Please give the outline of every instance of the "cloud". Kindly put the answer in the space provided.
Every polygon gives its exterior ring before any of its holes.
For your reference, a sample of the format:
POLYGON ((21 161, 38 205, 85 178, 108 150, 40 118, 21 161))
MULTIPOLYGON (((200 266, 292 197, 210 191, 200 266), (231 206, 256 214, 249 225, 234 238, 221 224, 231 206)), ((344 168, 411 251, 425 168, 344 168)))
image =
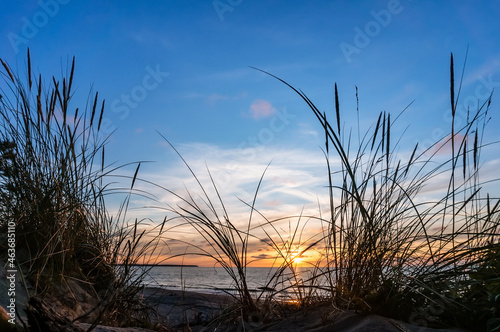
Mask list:
POLYGON ((268 201, 263 202, 263 205, 267 207, 271 207, 278 206, 285 203, 284 201, 280 200, 274 200, 276 199, 268 201))
POLYGON ((215 93, 210 94, 206 99, 206 102, 210 105, 215 105, 218 101, 237 100, 244 98, 247 96, 247 92, 242 92, 237 95, 232 96, 228 95, 223 95, 215 93))
POLYGON ((188 99, 196 99, 205 98, 206 96, 206 95, 201 93, 195 92, 189 92, 182 95, 181 94, 181 98, 188 99))
MULTIPOLYGON (((233 148, 223 148, 219 146, 205 143, 188 143, 175 146, 186 160, 213 201, 219 205, 217 197, 219 193, 232 219, 237 224, 247 225, 250 209, 245 203, 251 204, 255 196, 255 191, 259 188, 256 204, 256 208, 270 219, 299 214, 304 206, 308 211, 303 214, 313 214, 318 212, 318 199, 324 207, 328 206, 328 192, 324 187, 327 183, 324 177, 325 171, 324 157, 320 151, 312 151, 299 148, 287 149, 270 146, 261 148, 250 154, 245 149, 233 148), (259 187, 259 181, 270 161, 273 161, 266 172, 262 182, 259 187), (217 187, 218 194, 213 187, 212 179, 217 187)), ((145 165, 140 172, 140 177, 173 191, 184 197, 189 197, 187 191, 191 192, 193 198, 203 205, 200 199, 205 196, 199 185, 182 161, 170 153, 165 153, 165 160, 160 160, 156 163, 145 165)), ((186 205, 180 198, 167 192, 163 189, 137 180, 135 187, 155 197, 155 203, 139 196, 134 199, 135 206, 169 206, 186 205)), ((155 219, 162 219, 166 211, 153 211, 145 210, 146 215, 155 219)), ((262 221, 258 214, 254 214, 255 224, 262 221)), ((170 148, 165 146, 165 151, 169 152, 170 148)), ((135 169, 131 169, 131 177, 135 169)))
MULTIPOLYGON (((469 74, 464 80, 464 84, 478 84, 478 80, 487 81, 487 78, 497 73, 500 68, 500 62, 496 55, 485 62, 478 68, 469 74)), ((494 83, 492 80, 491 85, 496 85, 496 80, 494 83)), ((491 89, 493 87, 489 86, 487 88, 491 89)))
MULTIPOLYGON (((303 248, 312 243, 322 235, 322 228, 327 224, 315 218, 320 216, 327 217, 329 202, 324 157, 320 151, 311 151, 297 147, 285 149, 274 146, 263 148, 250 159, 246 158, 241 149, 223 147, 205 143, 187 143, 176 146, 198 177, 220 218, 224 214, 222 203, 233 225, 241 230, 246 230, 250 224, 253 237, 248 244, 248 254, 256 265, 266 265, 275 253, 271 247, 271 240, 279 244, 288 241, 296 228, 296 224, 300 224, 299 232, 303 248), (243 202, 251 205, 263 171, 271 159, 272 161, 260 185, 255 205, 258 212, 254 211, 249 225, 251 207, 243 202), (217 193, 213 187, 212 178, 217 187, 217 193), (263 220, 261 214, 270 221, 263 220)), ((215 217, 202 190, 182 161, 173 159, 166 153, 166 159, 157 170, 156 164, 145 164, 139 175, 151 182, 136 181, 135 187, 139 192, 154 195, 155 201, 148 201, 141 195, 134 196, 131 202, 133 206, 186 207, 186 202, 159 187, 152 185, 152 182, 173 191, 188 200, 188 189, 192 198, 197 201, 202 211, 215 221, 215 217)), ((172 242, 171 237, 188 242, 210 251, 210 247, 201 241, 201 237, 191 226, 181 225, 185 220, 173 219, 176 215, 170 211, 147 208, 143 210, 129 210, 126 215, 133 220, 134 214, 139 212, 155 221, 161 221, 166 216, 170 219, 167 223, 169 240, 168 244, 173 253, 184 253, 186 249, 186 242, 172 242)), ((415 199, 415 203, 434 201, 440 199, 449 182, 449 178, 444 174, 437 174, 426 185, 415 199)), ((500 164, 496 159, 494 163, 484 165, 486 179, 495 178, 500 164)), ((312 261, 315 256, 314 252, 325 244, 320 242, 309 252, 302 256, 312 261)), ((189 253, 198 249, 189 246, 189 253)), ((338 161, 333 158, 332 163, 338 166, 338 161)), ((193 259, 193 264, 206 264, 197 262, 193 259)), ((499 192, 494 188, 493 192, 499 192)))
POLYGON ((240 81, 250 73, 252 73, 251 69, 247 67, 243 67, 225 71, 216 71, 211 73, 199 75, 198 78, 201 82, 210 82, 212 85, 214 82, 225 81, 236 81, 236 80, 240 81))
POLYGON ((264 259, 272 259, 276 257, 266 254, 258 254, 260 255, 255 255, 251 256, 252 258, 261 260, 264 259))
POLYGON ((214 104, 218 101, 222 100, 226 100, 230 99, 230 97, 225 95, 221 95, 216 93, 212 93, 207 99, 207 103, 212 105, 214 104))
MULTIPOLYGON (((319 132, 318 134, 316 123, 312 124, 307 122, 299 122, 298 125, 298 134, 307 137, 317 138, 319 137, 319 132)), ((322 135, 323 137, 324 135, 324 131, 322 135)))
POLYGON ((171 40, 166 37, 165 34, 159 33, 150 29, 142 28, 139 32, 135 28, 127 34, 129 38, 138 44, 151 45, 156 45, 154 46, 160 45, 164 48, 169 50, 173 49, 174 45, 171 40))
POLYGON ((302 134, 304 136, 311 136, 315 138, 318 138, 319 136, 318 131, 314 130, 309 130, 303 129, 305 130, 301 130, 300 134, 302 134))
MULTIPOLYGON (((449 134, 441 140, 427 152, 430 156, 435 154, 438 155, 451 156, 452 152, 452 143, 451 134, 449 134)), ((455 133, 454 140, 453 138, 455 149, 455 154, 460 150, 463 143, 465 139, 469 145, 468 150, 473 142, 474 137, 465 136, 461 133, 455 133)))
POLYGON ((273 107, 270 102, 261 99, 257 99, 250 105, 250 109, 249 112, 252 118, 257 120, 268 117, 272 116, 275 112, 273 107))

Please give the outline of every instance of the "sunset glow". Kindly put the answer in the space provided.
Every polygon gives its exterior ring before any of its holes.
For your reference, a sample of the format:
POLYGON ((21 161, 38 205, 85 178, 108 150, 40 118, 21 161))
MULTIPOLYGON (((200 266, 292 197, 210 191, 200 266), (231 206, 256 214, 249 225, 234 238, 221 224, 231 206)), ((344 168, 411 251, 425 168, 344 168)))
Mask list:
MULTIPOLYGON (((253 233, 245 243, 247 263, 253 266, 277 266, 284 261, 270 243, 276 240, 276 245, 293 265, 317 264, 327 242, 319 242, 309 250, 302 250, 322 237, 330 221, 330 207, 325 150, 325 132, 303 99, 281 82, 251 67, 259 68, 279 77, 305 93, 354 146, 362 142, 364 133, 373 129, 380 112, 391 113, 393 129, 390 146, 397 151, 391 158, 407 161, 418 142, 417 155, 436 142, 441 142, 426 154, 444 158, 451 153, 451 136, 446 136, 451 126, 449 75, 450 52, 455 54, 457 90, 463 63, 465 69, 454 121, 456 128, 464 125, 473 110, 477 109, 493 89, 500 87, 499 29, 495 29, 500 10, 497 2, 476 4, 459 2, 433 3, 430 9, 418 1, 333 2, 297 3, 236 1, 224 10, 207 1, 167 1, 150 6, 140 2, 62 2, 50 16, 38 2, 10 2, 0 26, 3 42, 0 57, 25 75, 26 51, 31 48, 34 77, 40 72, 48 77, 66 72, 74 55, 76 63, 75 86, 71 109, 86 106, 90 86, 105 100, 101 132, 103 138, 109 135, 104 165, 127 165, 105 180, 113 186, 113 194, 105 197, 111 215, 116 216, 128 192, 132 192, 126 216, 129 222, 144 220, 150 230, 167 220, 161 255, 150 260, 176 264, 214 265, 214 250, 198 231, 171 210, 190 205, 184 200, 194 199, 204 214, 212 208, 205 194, 213 201, 215 212, 207 213, 211 221, 224 221, 225 214, 235 228, 253 233), (338 87, 341 117, 337 125, 333 93, 336 82, 338 87), (138 161, 142 163, 133 190, 129 190, 138 161), (47 16, 43 25, 35 20, 47 16)), ((499 159, 495 147, 485 146, 481 155, 486 189, 495 194, 495 184, 486 181, 495 177, 499 159)), ((446 177, 436 176, 423 190, 418 199, 425 202, 435 200, 450 183, 446 177)), ((331 175, 342 169, 339 157, 329 145, 331 175)), ((485 130, 484 142, 498 139, 496 132, 485 130)), ((489 129, 499 127, 499 117, 493 116, 488 122, 489 129)), ((471 129, 467 142, 469 149, 474 147, 474 133, 471 129)), ((339 207, 341 194, 336 194, 332 204, 339 207)), ((465 136, 456 133, 454 146, 465 136)))
POLYGON ((116 329, 219 331, 348 331, 366 328, 387 331, 395 328, 500 331, 500 176, 499 132, 500 52, 500 1, 423 1, 401 0, 347 1, 260 1, 226 0, 110 1, 27 0, 5 1, 0 22, 0 258, 0 288, 9 290, 0 296, 0 330, 46 330, 116 329))

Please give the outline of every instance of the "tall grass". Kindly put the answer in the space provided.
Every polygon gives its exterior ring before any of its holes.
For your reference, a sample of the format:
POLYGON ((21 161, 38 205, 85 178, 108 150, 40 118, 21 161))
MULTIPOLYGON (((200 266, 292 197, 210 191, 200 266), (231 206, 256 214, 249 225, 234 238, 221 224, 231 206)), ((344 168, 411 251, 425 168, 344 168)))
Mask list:
POLYGON ((250 216, 246 227, 237 227, 230 218, 214 181, 210 175, 218 207, 194 172, 183 159, 202 190, 202 197, 196 197, 189 193, 184 196, 165 189, 183 202, 168 209, 179 219, 190 225, 209 245, 210 251, 198 246, 203 255, 212 257, 215 263, 225 268, 236 284, 242 309, 248 313, 256 311, 270 315, 267 304, 284 290, 293 290, 298 301, 304 306, 326 298, 335 308, 375 312, 405 320, 418 325, 443 326, 460 326, 479 330, 498 326, 498 296, 500 289, 498 267, 500 207, 499 197, 484 193, 483 187, 498 179, 480 180, 481 149, 491 143, 483 143, 483 134, 489 119, 491 96, 475 110, 470 110, 466 124, 458 128, 456 121, 456 111, 461 89, 455 89, 453 55, 450 67, 450 94, 452 118, 451 132, 428 148, 420 149, 417 143, 406 155, 400 153, 399 141, 403 138, 394 136, 393 127, 405 110, 396 116, 382 111, 372 127, 363 134, 358 133, 359 144, 354 145, 350 131, 343 132, 338 90, 335 84, 335 112, 332 117, 319 110, 305 94, 278 77, 266 72, 290 88, 302 98, 319 122, 325 133, 326 182, 329 193, 329 217, 297 215, 298 224, 286 235, 281 234, 278 224, 293 217, 269 220, 255 208, 260 180, 253 200, 247 204, 250 216), (246 279, 249 240, 254 238, 271 246, 280 262, 265 283, 266 295, 253 296, 248 290, 246 279), (319 250, 320 258, 311 263, 310 276, 304 279, 294 268, 293 257, 319 250), (302 238, 304 224, 315 221, 323 225, 323 231, 314 238, 302 238), (443 184, 438 191, 440 197, 434 198, 427 189, 436 184, 443 184), (264 224, 251 224, 255 214, 264 219, 264 224), (333 168, 332 160, 340 160, 340 167, 333 168))
MULTIPOLYGON (((209 171, 210 179, 214 189, 217 200, 212 199, 209 193, 188 164, 175 148, 171 146, 185 164, 201 189, 202 195, 199 199, 188 192, 186 198, 168 189, 162 188, 182 201, 178 206, 168 206, 167 210, 174 213, 174 217, 167 220, 171 223, 180 219, 182 224, 187 224, 193 227, 198 234, 208 243, 209 249, 187 243, 198 249, 197 255, 213 258, 215 264, 223 267, 233 280, 237 293, 237 299, 246 313, 256 311, 257 307, 248 287, 246 270, 249 262, 248 251, 249 240, 253 237, 250 233, 253 209, 251 210, 246 229, 240 229, 235 226, 230 217, 212 176, 209 171)), ((258 192, 257 188, 252 207, 255 201, 258 192)), ((171 143, 164 138, 169 145, 171 143)), ((182 253, 185 255, 190 253, 182 253)))
POLYGON ((485 317, 493 318, 494 312, 489 312, 488 297, 484 294, 489 284, 498 285, 498 276, 490 267, 496 264, 499 234, 499 198, 483 194, 482 187, 488 184, 479 178, 481 149, 483 145, 483 133, 489 118, 491 96, 475 110, 469 112, 466 124, 458 129, 455 123, 459 92, 455 98, 454 66, 452 54, 450 69, 450 92, 452 116, 451 133, 429 148, 419 151, 417 143, 405 161, 399 159, 392 128, 399 115, 395 118, 388 113, 382 112, 373 128, 364 135, 358 147, 353 148, 350 133, 342 133, 337 89, 335 85, 335 116, 333 122, 312 103, 306 95, 274 75, 267 73, 287 85, 305 101, 322 126, 327 139, 325 148, 330 198, 330 219, 325 244, 324 261, 319 264, 323 274, 331 278, 331 297, 339 307, 376 311, 426 324, 457 324, 477 328, 476 321, 486 321, 485 317), (449 179, 441 191, 442 199, 425 200, 425 188, 444 177, 449 179), (470 278, 479 270, 486 269, 489 274, 485 281, 470 278), (427 308, 440 304, 438 319, 426 313, 427 308), (330 163, 331 156, 341 161, 341 169, 332 170, 330 163), (473 289, 472 284, 485 286, 482 292, 473 289), (441 156, 450 153, 444 160, 441 156))
MULTIPOLYGON (((131 266, 144 255, 156 250, 159 237, 148 238, 141 228, 142 222, 137 221, 129 225, 126 219, 127 198, 115 219, 106 210, 105 198, 111 191, 105 182, 106 176, 114 173, 119 167, 113 168, 105 165, 105 144, 108 137, 100 132, 105 104, 99 100, 98 93, 89 96, 85 109, 71 108, 75 62, 74 57, 65 78, 58 80, 53 76, 48 83, 32 73, 30 55, 28 50, 26 79, 14 75, 10 66, 2 60, 0 95, 0 141, 2 145, 0 184, 0 226, 6 231, 8 223, 15 224, 17 263, 32 286, 30 297, 58 291, 61 285, 66 285, 71 293, 71 281, 76 281, 89 286, 97 306, 79 319, 92 317, 95 324, 103 321, 121 323, 143 319, 144 305, 135 298, 140 290, 140 271, 132 270, 131 266)), ((6 245, 6 239, 2 239, 2 246, 6 245)))
POLYGON ((10 67, 3 61, 0 107, 0 227, 6 229, 9 222, 15 223, 19 269, 33 285, 32 298, 75 280, 90 286, 98 302, 93 309, 65 324, 91 317, 92 326, 104 321, 128 326, 148 324, 148 307, 138 299, 145 270, 137 269, 136 263, 150 263, 157 256, 166 232, 173 233, 177 227, 188 225, 206 242, 202 245, 185 241, 199 255, 213 259, 214 264, 223 267, 233 280, 237 304, 224 313, 223 319, 251 326, 281 314, 273 308, 285 306, 277 300, 292 293, 296 303, 303 307, 326 301, 334 308, 380 313, 421 325, 454 326, 493 331, 500 326, 500 291, 499 198, 484 192, 482 188, 499 179, 480 179, 482 148, 490 144, 482 141, 491 110, 491 96, 475 110, 470 110, 465 126, 457 126, 456 113, 461 88, 456 89, 453 56, 450 62, 450 102, 452 121, 450 132, 429 148, 421 149, 416 145, 405 155, 400 152, 400 137, 395 137, 393 129, 404 110, 396 116, 382 111, 374 125, 363 134, 358 132, 358 145, 354 144, 350 132, 343 131, 338 89, 335 84, 335 112, 332 117, 320 111, 306 95, 283 80, 269 73, 297 93, 311 110, 325 133, 326 184, 329 196, 329 217, 301 214, 270 220, 255 208, 265 169, 249 202, 240 200, 248 209, 248 218, 243 227, 231 217, 215 181, 208 170, 209 184, 204 184, 172 145, 195 179, 201 194, 181 194, 138 177, 139 164, 126 191, 128 195, 114 218, 107 213, 105 198, 112 191, 104 181, 120 167, 107 166, 104 162, 106 137, 100 133, 104 107, 97 94, 91 96, 84 110, 72 109, 74 59, 65 78, 47 83, 33 75, 28 51, 26 80, 14 75, 10 67), (180 203, 166 208, 172 215, 154 228, 146 220, 127 222, 128 205, 137 180, 162 188, 180 203), (250 250, 255 243, 266 245, 275 252, 275 264, 259 293, 249 288, 248 267, 254 262, 250 250), (317 254, 306 277, 296 267, 295 258, 313 252, 317 254), (320 233, 305 238, 304 229, 312 223, 322 226, 320 233), (289 222, 288 234, 283 234, 282 225, 289 222), (434 185, 441 187, 431 195, 429 189, 434 185), (338 159, 341 166, 333 166, 338 159))
POLYGON ((29 252, 32 272, 58 275, 69 265, 74 263, 73 258, 79 255, 84 255, 99 244, 94 242, 99 240, 99 223, 103 218, 103 195, 100 187, 104 165, 98 158, 103 158, 104 145, 94 140, 96 131, 94 124, 95 119, 98 131, 104 106, 98 107, 97 93, 94 101, 90 122, 77 108, 72 115, 69 109, 69 102, 71 98, 74 69, 74 61, 68 79, 64 78, 62 83, 54 79, 45 87, 40 76, 33 85, 29 54, 28 57, 28 85, 24 86, 20 78, 14 77, 6 63, 2 62, 5 71, 3 75, 10 91, 1 91, 14 94, 14 100, 2 98, 2 141, 15 145, 11 166, 6 168, 2 183, 2 206, 3 220, 15 220, 19 244, 29 252), (83 242, 92 241, 87 248, 77 246, 77 237, 83 242))
MULTIPOLYGON (((207 168, 209 183, 203 183, 197 174, 179 152, 164 136, 160 134, 181 159, 195 181, 197 188, 186 188, 184 195, 154 182, 139 178, 138 181, 154 186, 170 194, 173 201, 177 201, 177 204, 164 203, 155 207, 167 211, 169 216, 166 220, 167 243, 172 245, 176 242, 187 249, 176 254, 172 254, 169 259, 183 258, 188 255, 194 255, 212 259, 214 266, 222 267, 232 280, 232 284, 220 290, 235 298, 235 304, 224 311, 218 319, 211 323, 210 328, 216 328, 221 324, 233 323, 240 324, 240 329, 249 324, 247 328, 263 322, 275 313, 272 308, 276 298, 291 299, 288 294, 295 291, 294 302, 298 296, 305 304, 307 295, 304 289, 298 288, 299 276, 294 271, 294 257, 299 256, 308 250, 312 245, 299 250, 295 248, 296 240, 300 242, 300 233, 296 227, 287 237, 274 224, 283 220, 269 220, 255 208, 258 197, 259 190, 268 167, 263 170, 261 178, 256 184, 255 193, 249 202, 240 199, 241 204, 248 208, 248 219, 244 221, 234 220, 226 206, 210 170, 207 168), (277 252, 275 267, 270 273, 268 279, 263 281, 258 289, 250 288, 248 280, 248 267, 259 259, 251 257, 253 253, 250 248, 254 245, 253 241, 260 244, 265 243, 277 252), (196 241, 179 239, 174 236, 177 230, 185 234, 185 226, 189 226, 195 233, 196 241), (264 238, 257 235, 258 232, 265 234, 264 238)), ((298 220, 295 227, 301 224, 302 216, 293 217, 298 220)))

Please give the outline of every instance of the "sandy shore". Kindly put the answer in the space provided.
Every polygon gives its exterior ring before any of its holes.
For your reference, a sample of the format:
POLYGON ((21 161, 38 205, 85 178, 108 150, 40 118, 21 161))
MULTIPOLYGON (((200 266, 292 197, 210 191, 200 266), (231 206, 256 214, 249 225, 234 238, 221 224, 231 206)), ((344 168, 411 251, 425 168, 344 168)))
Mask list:
MULTIPOLYGON (((238 313, 232 312, 233 321, 229 324, 227 320, 221 319, 218 323, 214 323, 214 318, 235 309, 235 299, 228 295, 202 293, 189 291, 171 290, 151 287, 143 289, 143 298, 152 306, 156 313, 155 321, 169 327, 167 331, 189 331, 193 332, 208 331, 284 331, 327 332, 357 332, 370 331, 393 332, 411 332, 464 331, 456 329, 439 330, 416 326, 375 315, 362 315, 351 312, 339 312, 329 305, 313 307, 298 311, 288 311, 276 309, 272 319, 264 319, 260 314, 253 317, 253 322, 243 322, 237 319, 238 313)), ((138 328, 123 328, 99 326, 92 331, 103 332, 152 332, 149 330, 138 328)), ((80 331, 86 331, 90 325, 85 323, 75 323, 80 331)))
POLYGON ((178 328, 182 328, 187 326, 200 328, 222 312, 227 307, 234 303, 234 299, 228 295, 208 294, 188 291, 174 290, 170 290, 159 288, 145 288, 143 295, 147 302, 152 305, 158 315, 157 319, 163 322, 170 327, 178 328))
POLYGON ((326 305, 310 308, 297 312, 290 312, 282 315, 271 321, 265 321, 258 316, 253 323, 245 323, 244 330, 241 322, 223 326, 212 325, 208 329, 206 326, 213 318, 220 314, 234 302, 234 298, 229 296, 214 294, 206 294, 188 291, 170 290, 155 288, 146 288, 143 293, 145 298, 157 311, 158 319, 178 331, 284 331, 331 332, 359 332, 366 331, 401 332, 464 331, 456 329, 440 330, 417 326, 375 315, 361 315, 350 311, 341 313, 336 312, 333 308, 326 305))

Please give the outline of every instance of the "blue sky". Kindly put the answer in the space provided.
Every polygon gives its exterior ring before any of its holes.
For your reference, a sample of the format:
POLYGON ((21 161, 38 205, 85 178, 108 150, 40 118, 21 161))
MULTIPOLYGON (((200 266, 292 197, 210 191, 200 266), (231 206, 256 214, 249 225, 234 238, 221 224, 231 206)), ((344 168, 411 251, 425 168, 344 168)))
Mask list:
MULTIPOLYGON (((357 129, 355 86, 359 89, 360 126, 362 132, 375 122, 380 111, 398 113, 414 100, 411 106, 395 125, 394 130, 400 134, 408 127, 400 144, 402 152, 410 150, 417 141, 422 146, 443 136, 449 127, 449 53, 454 52, 458 76, 469 47, 460 109, 465 110, 464 103, 474 108, 478 99, 484 100, 492 89, 500 87, 500 1, 251 1, 247 0, 191 1, 106 1, 42 0, 10 2, 3 7, 0 25, 0 57, 21 73, 25 73, 26 47, 30 48, 34 70, 50 77, 65 72, 73 56, 76 60, 74 107, 83 107, 91 87, 106 99, 105 132, 114 131, 107 148, 107 161, 122 164, 137 161, 154 161, 141 167, 141 177, 173 189, 194 185, 185 168, 161 138, 159 132, 173 143, 203 180, 207 180, 205 164, 211 169, 236 214, 244 215, 244 206, 237 207, 235 196, 249 200, 266 165, 272 161, 261 191, 260 207, 274 215, 297 214, 303 206, 314 210, 327 192, 323 154, 320 148, 323 144, 321 129, 314 116, 296 94, 280 82, 249 67, 253 66, 271 72, 304 91, 319 108, 334 115, 333 86, 338 83, 343 123, 346 129, 357 129)), ((493 115, 487 135, 488 140, 497 140, 498 116, 493 115)), ((168 197, 156 189, 149 188, 161 201, 169 201, 168 197)), ((494 151, 485 155, 486 160, 497 160, 494 151)), ((134 206, 144 206, 150 203, 138 198, 134 206)), ((155 215, 147 209, 138 214, 155 215)))

